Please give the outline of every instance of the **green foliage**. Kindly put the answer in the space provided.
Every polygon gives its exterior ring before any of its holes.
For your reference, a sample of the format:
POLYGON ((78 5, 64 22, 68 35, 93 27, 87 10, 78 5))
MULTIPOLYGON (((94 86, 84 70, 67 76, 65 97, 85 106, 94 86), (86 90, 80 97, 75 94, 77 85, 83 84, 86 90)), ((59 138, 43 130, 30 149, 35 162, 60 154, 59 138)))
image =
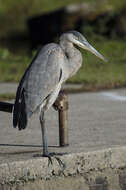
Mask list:
POLYGON ((9 57, 9 53, 8 49, 0 49, 0 53, 1 59, 7 59, 9 57))
MULTIPOLYGON (((103 40, 95 41, 94 42, 92 38, 90 42, 90 39, 89 41, 108 61, 109 62, 105 63, 101 61, 94 55, 89 52, 81 50, 83 57, 84 62, 81 68, 77 74, 75 76, 68 80, 69 83, 80 83, 84 85, 84 89, 91 89, 108 88, 112 88, 126 86, 126 73, 125 75, 126 67, 126 45, 125 41, 107 40, 103 40)), ((13 81, 18 82, 21 78, 24 72, 30 63, 32 58, 35 54, 37 52, 33 52, 33 56, 29 57, 23 56, 15 56, 11 54, 6 50, 5 51, 4 49, 2 54, 2 50, 0 50, 0 81, 3 82, 11 82, 13 81), (7 52, 9 53, 4 53, 7 52)))
POLYGON ((20 0, 20 4, 17 0, 6 0, 4 1, 0 0, 0 29, 1 27, 0 34, 0 38, 7 37, 8 35, 9 34, 15 32, 13 31, 20 32, 20 33, 25 31, 26 29, 26 22, 29 17, 32 17, 36 15, 40 15, 46 12, 54 11, 58 9, 62 8, 71 4, 87 3, 88 5, 89 13, 92 9, 95 16, 106 11, 112 11, 119 12, 121 8, 122 8, 126 5, 126 1, 124 0, 118 1, 120 0, 112 0, 108 1, 102 0, 98 0, 94 1, 90 0, 44 0, 20 0))
POLYGON ((43 12, 51 11, 67 5, 71 3, 76 3, 74 2, 79 3, 83 1, 81 0, 66 0, 62 1, 56 0, 27 0, 28 1, 24 0, 20 0, 20 5, 18 1, 15 0, 11 1, 13 0, 8 0, 4 1, 0 0, 1 1, 3 2, 0 2, 0 6, 1 14, 10 11, 10 10, 14 10, 16 8, 18 9, 14 11, 16 11, 20 9, 23 11, 22 14, 26 13, 24 14, 26 15, 39 14, 43 12))
POLYGON ((3 94, 0 94, 0 101, 2 101, 5 100, 3 101, 15 99, 15 94, 11 93, 7 93, 3 94))
POLYGON ((112 88, 126 86, 126 73, 125 75, 126 67, 126 53, 125 51, 126 47, 126 43, 123 41, 114 41, 108 40, 110 41, 104 41, 93 43, 96 49, 100 51, 108 61, 106 64, 101 61, 96 57, 90 53, 86 53, 82 50, 83 55, 83 59, 84 61, 83 65, 79 71, 74 77, 69 80, 70 83, 80 83, 84 84, 85 88, 97 88, 95 89, 104 88, 112 88))
POLYGON ((16 56, 10 53, 9 52, 7 49, 0 49, 0 81, 3 82, 3 81, 6 82, 17 81, 15 82, 19 81, 23 73, 27 67, 30 61, 30 58, 25 56, 16 56))
POLYGON ((96 0, 95 2, 91 0, 66 0, 62 1, 56 0, 26 0, 20 0, 20 5, 18 1, 14 0, 8 0, 4 1, 0 0, 0 13, 3 14, 4 14, 11 10, 15 10, 15 11, 19 10, 19 6, 22 11, 23 11, 22 14, 26 13, 25 14, 25 15, 30 14, 38 14, 46 11, 50 11, 69 5, 67 4, 80 3, 80 2, 82 3, 86 2, 93 5, 97 6, 97 9, 113 9, 118 10, 123 7, 126 3, 125 0, 117 1, 119 0, 111 0, 107 1, 101 0, 99 3, 99 0, 96 0), (17 9, 17 10, 15 9, 16 7, 17 9))

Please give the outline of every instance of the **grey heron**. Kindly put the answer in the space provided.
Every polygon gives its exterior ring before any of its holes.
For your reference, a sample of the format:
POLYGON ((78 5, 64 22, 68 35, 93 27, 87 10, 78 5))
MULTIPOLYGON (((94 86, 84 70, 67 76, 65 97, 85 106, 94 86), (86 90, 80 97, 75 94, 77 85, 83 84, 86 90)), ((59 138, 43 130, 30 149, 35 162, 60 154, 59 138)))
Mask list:
POLYGON ((26 128, 29 119, 38 109, 40 112, 40 120, 42 135, 43 152, 43 156, 49 157, 48 147, 47 143, 45 123, 44 118, 44 114, 54 103, 58 95, 62 85, 68 78, 72 76, 78 71, 82 64, 82 56, 79 50, 75 46, 75 45, 80 47, 91 52, 101 59, 105 60, 103 56, 94 48, 90 45, 84 36, 80 33, 76 31, 69 31, 69 32, 62 34, 59 41, 59 44, 53 43, 48 44, 41 48, 27 69, 22 78, 17 89, 16 98, 13 110, 13 126, 15 129, 18 125, 18 129, 21 130, 26 128))

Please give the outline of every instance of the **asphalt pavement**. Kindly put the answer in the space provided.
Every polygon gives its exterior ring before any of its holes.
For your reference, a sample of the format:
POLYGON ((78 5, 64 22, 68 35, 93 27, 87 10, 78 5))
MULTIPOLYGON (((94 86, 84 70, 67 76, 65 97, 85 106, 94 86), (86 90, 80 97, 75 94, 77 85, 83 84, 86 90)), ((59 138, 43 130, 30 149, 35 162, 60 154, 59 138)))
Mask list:
MULTIPOLYGON (((52 107, 46 114, 47 137, 48 139, 49 151, 53 152, 66 154, 71 153, 89 152, 93 150, 101 150, 105 148, 112 147, 118 147, 126 145, 126 89, 117 89, 119 90, 100 91, 102 92, 82 93, 71 94, 68 96, 69 104, 68 120, 69 132, 69 146, 63 148, 59 147, 58 122, 58 113, 52 107)), ((39 120, 39 115, 37 114, 34 115, 29 122, 28 126, 25 130, 19 131, 12 127, 12 114, 3 112, 0 112, 0 163, 2 163, 33 158, 38 155, 42 153, 41 140, 41 132, 39 120)), ((8 84, 0 84, 0 93, 4 93, 8 91, 15 92, 17 85, 13 83, 13 88, 8 84)))

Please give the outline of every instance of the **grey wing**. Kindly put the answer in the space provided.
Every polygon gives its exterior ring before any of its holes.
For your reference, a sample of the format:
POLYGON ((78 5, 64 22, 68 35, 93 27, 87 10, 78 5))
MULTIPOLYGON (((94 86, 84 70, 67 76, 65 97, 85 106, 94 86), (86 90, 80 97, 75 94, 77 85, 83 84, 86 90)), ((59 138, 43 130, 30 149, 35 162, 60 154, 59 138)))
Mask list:
POLYGON ((54 44, 50 44, 46 46, 40 52, 38 56, 34 61, 25 78, 24 89, 27 114, 30 115, 34 112, 36 111, 36 110, 43 102, 55 89, 61 78, 62 69, 61 66, 62 61, 60 60, 63 60, 63 53, 58 45, 54 44))
POLYGON ((27 123, 27 118, 32 115, 32 113, 36 111, 36 110, 42 103, 53 91, 61 79, 62 71, 61 65, 64 58, 63 52, 59 46, 55 44, 49 44, 42 48, 28 68, 25 73, 21 80, 17 91, 16 98, 13 111, 13 125, 15 128, 18 124, 18 129, 23 129, 26 127, 27 123))

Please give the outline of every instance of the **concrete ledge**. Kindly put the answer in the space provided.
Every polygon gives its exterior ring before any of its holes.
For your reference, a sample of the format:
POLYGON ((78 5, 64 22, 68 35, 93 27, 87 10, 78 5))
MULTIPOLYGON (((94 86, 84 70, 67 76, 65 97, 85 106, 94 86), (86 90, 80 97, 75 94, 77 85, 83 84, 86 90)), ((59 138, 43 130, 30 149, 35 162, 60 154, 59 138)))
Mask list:
POLYGON ((20 161, 1 164, 0 167, 0 189, 12 189, 10 190, 25 189, 55 189, 61 190, 66 188, 70 189, 99 190, 103 190, 101 189, 108 190, 118 190, 116 189, 122 190, 126 189, 126 147, 120 147, 116 148, 111 148, 98 151, 94 151, 85 153, 67 154, 69 155, 58 156, 66 166, 65 168, 60 167, 57 161, 53 157, 53 165, 48 165, 48 158, 36 158, 24 161, 20 161))

